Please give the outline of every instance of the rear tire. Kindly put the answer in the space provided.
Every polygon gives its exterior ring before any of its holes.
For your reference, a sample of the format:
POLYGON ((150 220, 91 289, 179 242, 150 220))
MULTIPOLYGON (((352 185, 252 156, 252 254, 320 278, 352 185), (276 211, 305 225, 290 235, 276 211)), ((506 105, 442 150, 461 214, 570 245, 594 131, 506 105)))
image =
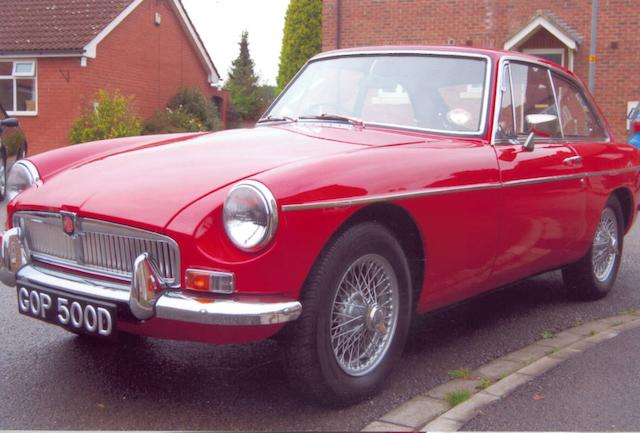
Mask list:
POLYGON ((601 214, 600 220, 593 239, 591 247, 585 256, 579 261, 562 269, 563 279, 571 295, 575 298, 581 300, 595 300, 603 298, 608 294, 615 283, 620 265, 623 248, 624 224, 622 209, 618 200, 615 196, 610 196, 601 214))
POLYGON ((390 372, 403 350, 411 317, 411 280, 407 260, 401 246, 388 229, 378 223, 362 223, 345 231, 322 253, 307 279, 301 295, 303 310, 300 318, 288 325, 281 340, 285 345, 283 362, 293 388, 306 396, 329 406, 343 406, 362 400, 376 391, 390 372))

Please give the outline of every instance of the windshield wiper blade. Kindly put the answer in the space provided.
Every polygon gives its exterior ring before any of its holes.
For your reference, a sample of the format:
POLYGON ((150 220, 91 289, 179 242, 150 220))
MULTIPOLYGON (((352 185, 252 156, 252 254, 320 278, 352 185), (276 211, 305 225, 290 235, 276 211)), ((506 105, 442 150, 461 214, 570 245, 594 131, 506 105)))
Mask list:
POLYGON ((294 123, 298 121, 298 118, 296 118, 288 116, 271 116, 271 115, 267 117, 259 120, 257 123, 274 122, 294 122, 294 123))
POLYGON ((364 121, 360 119, 354 117, 343 115, 337 114, 323 113, 319 115, 308 115, 300 116, 299 119, 313 119, 328 120, 345 121, 350 123, 356 126, 364 127, 364 121))

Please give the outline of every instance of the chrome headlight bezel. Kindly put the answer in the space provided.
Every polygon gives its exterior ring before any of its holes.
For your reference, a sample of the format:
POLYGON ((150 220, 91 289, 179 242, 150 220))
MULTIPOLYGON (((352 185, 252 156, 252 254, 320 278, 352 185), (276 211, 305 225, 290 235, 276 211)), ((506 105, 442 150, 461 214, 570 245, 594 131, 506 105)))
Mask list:
POLYGON ((18 160, 11 168, 8 174, 7 178, 5 194, 7 201, 11 201, 22 192, 38 182, 40 178, 38 171, 34 164, 27 160, 18 160))
MULTIPOLYGON (((259 182, 251 180, 245 180, 238 183, 231 187, 224 202, 223 211, 223 224, 226 235, 237 248, 245 252, 257 252, 265 248, 271 241, 274 237, 278 226, 278 208, 276 199, 270 190, 263 184, 259 182), (257 212, 263 214, 261 219, 264 223, 260 236, 254 239, 242 239, 238 231, 239 227, 234 226, 234 222, 239 221, 238 204, 239 194, 254 194, 258 208, 254 209, 254 214, 257 212)), ((254 220, 246 220, 245 223, 261 225, 254 217, 254 220)))

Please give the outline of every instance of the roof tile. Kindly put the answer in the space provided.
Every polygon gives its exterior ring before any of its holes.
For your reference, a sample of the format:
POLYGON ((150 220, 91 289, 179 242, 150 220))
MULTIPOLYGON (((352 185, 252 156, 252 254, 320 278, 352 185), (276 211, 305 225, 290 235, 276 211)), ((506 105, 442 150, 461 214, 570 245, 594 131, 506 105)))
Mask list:
POLYGON ((74 52, 78 52, 127 7, 134 0, 0 0, 0 54, 74 52))

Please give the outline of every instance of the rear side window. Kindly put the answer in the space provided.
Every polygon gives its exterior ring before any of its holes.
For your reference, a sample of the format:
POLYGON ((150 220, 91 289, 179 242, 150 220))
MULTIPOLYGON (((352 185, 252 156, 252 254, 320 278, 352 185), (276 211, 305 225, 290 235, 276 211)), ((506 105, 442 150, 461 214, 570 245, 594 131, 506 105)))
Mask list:
POLYGON ((607 137, 601 123, 583 94, 575 84, 557 74, 553 74, 553 78, 560 112, 560 120, 565 138, 595 138, 602 139, 607 137))

